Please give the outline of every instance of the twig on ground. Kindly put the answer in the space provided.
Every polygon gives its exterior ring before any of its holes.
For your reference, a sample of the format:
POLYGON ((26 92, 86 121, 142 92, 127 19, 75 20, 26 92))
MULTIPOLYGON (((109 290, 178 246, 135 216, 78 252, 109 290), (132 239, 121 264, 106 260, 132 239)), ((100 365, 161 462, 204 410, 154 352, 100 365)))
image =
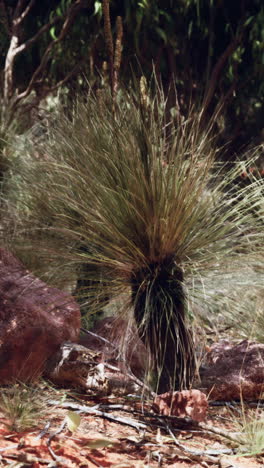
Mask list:
POLYGON ((89 407, 84 405, 80 405, 75 403, 69 402, 60 404, 60 402, 55 400, 50 400, 49 402, 50 404, 59 405, 64 408, 71 408, 83 413, 90 414, 97 416, 102 417, 111 421, 122 424, 131 426, 138 430, 147 429, 147 425, 145 424, 131 419, 123 418, 116 416, 112 416, 108 414, 97 409, 96 410, 97 404, 96 407, 89 407))
POLYGON ((56 462, 60 464, 66 468, 70 466, 68 463, 68 461, 64 458, 56 455, 52 448, 49 446, 47 446, 49 452, 51 456, 56 462))
POLYGON ((199 423, 199 427, 206 430, 207 431, 216 434, 225 438, 235 443, 236 445, 241 443, 243 441, 239 438, 239 434, 233 434, 223 430, 224 429, 215 428, 214 426, 208 425, 204 423, 199 423))
POLYGON ((168 425, 164 423, 164 426, 172 438, 176 446, 193 458, 193 459, 200 460, 201 457, 206 459, 211 462, 215 462, 217 461, 216 457, 218 456, 227 455, 233 455, 234 451, 231 449, 209 450, 194 450, 184 446, 184 445, 179 442, 168 425))
POLYGON ((161 415, 153 412, 145 411, 140 411, 136 409, 132 409, 129 407, 125 405, 120 404, 116 404, 110 405, 112 404, 108 405, 99 405, 97 406, 101 409, 108 410, 116 410, 118 409, 128 413, 138 414, 145 417, 155 419, 164 419, 169 420, 174 423, 177 424, 183 429, 186 427, 193 429, 193 428, 198 429, 199 429, 199 423, 188 417, 179 417, 171 415, 161 415))
MULTIPOLYGON (((31 454, 25 453, 21 453, 17 454, 9 454, 4 457, 9 459, 16 460, 19 462, 22 462, 27 464, 34 464, 35 467, 36 462, 38 464, 46 464, 50 466, 51 460, 46 459, 37 457, 31 454)), ((31 465, 29 466, 33 466, 34 465, 31 465)))
MULTIPOLYGON (((146 430, 148 426, 153 425, 153 420, 159 421, 167 431, 169 427, 166 421, 172 422, 183 430, 191 430, 195 429, 204 432, 213 433, 231 441, 237 445, 241 444, 241 440, 238 434, 233 434, 218 428, 201 422, 199 423, 189 418, 181 418, 174 416, 164 416, 152 413, 139 413, 152 420, 152 421, 145 421, 145 423, 117 416, 111 416, 105 411, 98 410, 98 405, 95 407, 90 407, 70 402, 64 402, 59 406, 66 408, 71 408, 87 414, 92 414, 120 424, 128 425, 137 429, 146 430)), ((126 411, 125 407, 121 408, 116 405, 111 405, 103 409, 122 409, 126 411)), ((61 403, 59 401, 51 400, 48 403, 57 405, 61 403)), ((233 453, 232 449, 229 453, 233 453)))
POLYGON ((94 458, 89 455, 86 454, 86 458, 92 463, 99 468, 103 468, 103 466, 98 463, 94 458))
POLYGON ((68 461, 64 458, 57 455, 56 454, 50 446, 51 442, 55 436, 59 434, 63 431, 67 424, 66 420, 64 420, 58 429, 58 430, 51 434, 46 444, 50 454, 55 461, 61 464, 67 468, 69 466, 68 461))
POLYGON ((0 452, 4 452, 8 450, 14 449, 18 449, 20 444, 19 443, 8 447, 0 448, 0 452))
POLYGON ((144 417, 149 417, 155 419, 155 418, 161 421, 163 420, 167 420, 176 424, 182 428, 182 429, 189 430, 197 429, 203 432, 213 433, 223 437, 237 444, 241 444, 241 439, 239 438, 239 434, 234 433, 230 433, 221 429, 215 427, 201 422, 197 422, 189 418, 179 418, 181 417, 153 414, 155 413, 144 412, 144 417))
POLYGON ((63 431, 67 424, 66 420, 64 420, 60 426, 57 431, 53 432, 50 436, 47 442, 47 445, 50 445, 51 442, 54 437, 59 434, 63 431))
POLYGON ((47 434, 49 433, 49 429, 51 424, 50 420, 49 422, 47 422, 43 429, 40 432, 35 438, 35 440, 38 440, 42 438, 47 434))

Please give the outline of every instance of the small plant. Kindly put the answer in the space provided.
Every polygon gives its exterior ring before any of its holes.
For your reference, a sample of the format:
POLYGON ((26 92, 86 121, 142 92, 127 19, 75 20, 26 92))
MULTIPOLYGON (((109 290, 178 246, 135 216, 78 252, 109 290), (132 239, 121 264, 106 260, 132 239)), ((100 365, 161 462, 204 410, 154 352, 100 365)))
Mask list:
POLYGON ((263 455, 264 451, 264 412, 260 417, 260 419, 255 419, 253 418, 246 423, 243 428, 243 433, 245 440, 245 449, 248 455, 263 455))
POLYGON ((1 389, 0 404, 0 409, 7 421, 5 423, 9 430, 18 432, 35 427, 39 424, 39 421, 42 416, 45 409, 45 405, 40 395, 40 390, 39 388, 20 383, 13 384, 14 385, 1 389))
POLYGON ((235 418, 236 426, 240 433, 241 434, 239 438, 240 441, 237 453, 246 456, 252 456, 263 455, 264 451, 264 411, 258 407, 254 410, 250 409, 246 409, 244 404, 242 400, 242 404, 241 415, 239 419, 236 415, 235 418))

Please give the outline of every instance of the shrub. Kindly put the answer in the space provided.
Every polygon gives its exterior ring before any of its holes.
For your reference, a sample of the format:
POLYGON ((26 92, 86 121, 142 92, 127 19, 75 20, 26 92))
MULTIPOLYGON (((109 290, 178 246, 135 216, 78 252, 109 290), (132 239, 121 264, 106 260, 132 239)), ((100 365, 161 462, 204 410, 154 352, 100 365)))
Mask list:
POLYGON ((233 183, 240 173, 239 163, 227 168, 215 162, 215 151, 211 136, 211 127, 202 130, 198 112, 187 118, 178 117, 177 111, 169 120, 163 92, 157 89, 152 98, 147 92, 142 80, 140 97, 124 92, 119 94, 114 116, 108 95, 92 96, 77 100, 73 114, 69 116, 61 108, 57 121, 48 127, 46 142, 26 148, 30 156, 24 159, 15 188, 9 183, 14 193, 21 194, 19 203, 14 202, 18 210, 16 228, 12 238, 16 249, 34 253, 59 282, 59 277, 65 278, 69 275, 85 275, 79 279, 80 293, 86 297, 91 312, 95 312, 111 299, 122 298, 123 310, 131 310, 140 335, 150 351, 149 366, 156 377, 156 387, 159 392, 174 388, 190 387, 194 373, 195 362, 190 319, 195 312, 195 305, 213 304, 218 294, 230 295, 234 289, 255 287, 263 281, 263 181, 257 179, 245 187, 234 187, 233 183))

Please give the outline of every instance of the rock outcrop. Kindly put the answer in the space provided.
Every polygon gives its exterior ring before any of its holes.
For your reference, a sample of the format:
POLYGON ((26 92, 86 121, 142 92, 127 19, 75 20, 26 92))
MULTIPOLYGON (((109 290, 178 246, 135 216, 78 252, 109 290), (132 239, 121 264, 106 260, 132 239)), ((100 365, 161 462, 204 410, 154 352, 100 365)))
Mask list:
POLYGON ((43 372, 46 362, 51 355, 57 351, 62 343, 66 341, 77 341, 80 329, 80 308, 71 296, 55 288, 49 286, 26 270, 22 264, 9 252, 4 249, 0 249, 0 384, 12 382, 19 380, 24 382, 33 380, 43 372))
POLYGON ((252 342, 245 340, 237 344, 224 340, 212 346, 207 358, 205 366, 200 370, 201 384, 201 388, 208 393, 211 400, 221 400, 225 401, 245 399, 246 400, 259 399, 264 392, 264 344, 252 342))

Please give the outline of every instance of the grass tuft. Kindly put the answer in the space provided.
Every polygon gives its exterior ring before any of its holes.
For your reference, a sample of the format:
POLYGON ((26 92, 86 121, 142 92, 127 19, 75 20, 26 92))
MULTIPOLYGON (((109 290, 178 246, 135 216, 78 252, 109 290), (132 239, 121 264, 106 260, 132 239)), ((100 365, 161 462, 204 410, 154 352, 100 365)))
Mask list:
POLYGON ((17 383, 13 385, 2 389, 1 388, 0 405, 0 409, 6 420, 5 424, 10 431, 20 432, 38 426, 41 418, 46 410, 46 403, 40 396, 40 389, 37 387, 29 386, 22 383, 17 383))
POLYGON ((241 401, 242 405, 240 417, 232 415, 233 419, 235 422, 236 427, 239 431, 240 435, 239 440, 240 440, 240 444, 237 450, 238 455, 250 456, 254 456, 263 455, 264 451, 264 412, 259 406, 255 410, 246 408, 242 399, 241 401))

